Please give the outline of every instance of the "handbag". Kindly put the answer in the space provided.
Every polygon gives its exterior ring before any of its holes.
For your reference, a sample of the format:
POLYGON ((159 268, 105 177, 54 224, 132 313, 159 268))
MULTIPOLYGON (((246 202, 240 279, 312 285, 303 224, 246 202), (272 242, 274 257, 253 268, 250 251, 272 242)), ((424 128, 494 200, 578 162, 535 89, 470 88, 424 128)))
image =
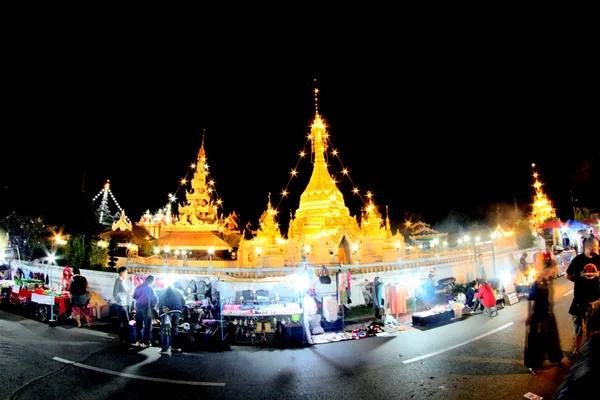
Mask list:
POLYGON ((319 282, 322 284, 331 284, 331 278, 328 274, 328 270, 327 269, 323 264, 321 272, 319 276, 319 282))
POLYGON ((156 307, 150 303, 148 303, 148 316, 153 320, 159 319, 159 315, 157 307, 156 307))

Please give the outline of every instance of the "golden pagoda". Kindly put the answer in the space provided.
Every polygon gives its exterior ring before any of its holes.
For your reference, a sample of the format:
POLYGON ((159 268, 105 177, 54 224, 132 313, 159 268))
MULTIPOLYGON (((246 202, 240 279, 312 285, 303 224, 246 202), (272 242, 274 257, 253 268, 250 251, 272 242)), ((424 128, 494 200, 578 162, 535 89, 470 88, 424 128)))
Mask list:
POLYGON ((327 160, 328 138, 327 127, 317 108, 308 138, 311 142, 312 173, 307 186, 300 197, 299 206, 290 219, 287 239, 281 236, 276 218, 277 211, 273 209, 269 198, 267 209, 261 217, 259 230, 254 238, 242 241, 238 252, 241 260, 249 260, 248 265, 274 266, 297 265, 301 262, 308 262, 315 265, 329 265, 343 263, 368 263, 372 262, 397 261, 399 257, 399 245, 404 243, 401 234, 391 235, 388 217, 384 221, 372 199, 372 193, 367 193, 368 201, 362 212, 360 225, 355 216, 351 216, 342 194, 328 168, 327 160))
MULTIPOLYGON (((534 194, 531 213, 530 222, 534 230, 539 226, 549 219, 556 218, 556 214, 552 204, 548 197, 544 192, 542 188, 543 185, 539 178, 539 173, 534 170, 533 175, 534 181, 533 185, 535 194, 534 194)), ((535 168, 536 164, 532 164, 532 168, 535 168)))
POLYGON ((144 227, 157 239, 155 243, 157 248, 168 248, 168 251, 175 250, 226 250, 231 251, 241 238, 236 229, 237 225, 234 214, 227 217, 219 216, 219 208, 222 204, 222 200, 216 195, 215 182, 211 179, 204 144, 204 132, 196 163, 190 166, 194 176, 190 181, 182 180, 181 187, 189 183, 192 190, 185 190, 186 201, 177 205, 177 215, 173 215, 171 203, 176 202, 176 197, 170 195, 169 202, 165 208, 152 216, 148 210, 137 224, 144 227))

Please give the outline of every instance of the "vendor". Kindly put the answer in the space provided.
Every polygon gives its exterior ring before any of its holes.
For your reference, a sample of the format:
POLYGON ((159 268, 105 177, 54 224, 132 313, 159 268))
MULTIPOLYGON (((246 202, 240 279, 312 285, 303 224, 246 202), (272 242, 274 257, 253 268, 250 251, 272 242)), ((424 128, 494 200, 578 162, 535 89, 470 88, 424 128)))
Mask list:
POLYGON ((73 275, 71 268, 69 266, 65 266, 63 269, 63 273, 61 283, 61 287, 62 291, 70 291, 71 282, 73 275))
POLYGON ((315 300, 316 292, 314 288, 309 288, 306 293, 303 300, 303 322, 305 333, 307 343, 313 344, 312 338, 311 327, 314 323, 313 322, 313 318, 318 315, 318 310, 317 305, 315 300))

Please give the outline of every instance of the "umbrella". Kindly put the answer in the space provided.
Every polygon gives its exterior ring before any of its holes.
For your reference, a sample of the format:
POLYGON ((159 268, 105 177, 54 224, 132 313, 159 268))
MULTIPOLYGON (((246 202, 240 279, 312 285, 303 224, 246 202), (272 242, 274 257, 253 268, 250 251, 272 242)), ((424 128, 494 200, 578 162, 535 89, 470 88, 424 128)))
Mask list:
POLYGON ((558 220, 553 220, 555 221, 550 221, 538 226, 537 229, 559 229, 564 226, 564 225, 565 224, 558 220))

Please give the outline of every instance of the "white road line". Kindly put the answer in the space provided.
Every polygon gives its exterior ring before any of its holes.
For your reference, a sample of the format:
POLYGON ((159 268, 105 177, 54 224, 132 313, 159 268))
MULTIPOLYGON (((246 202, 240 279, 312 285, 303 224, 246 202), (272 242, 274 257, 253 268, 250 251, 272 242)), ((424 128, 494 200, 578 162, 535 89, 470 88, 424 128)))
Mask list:
POLYGON ((567 296, 574 292, 574 290, 570 290, 570 291, 564 294, 563 296, 567 296))
POLYGON ((221 387, 225 386, 225 383, 215 382, 207 382, 187 381, 168 379, 163 378, 149 377, 127 373, 113 371, 107 369, 99 368, 83 364, 68 360, 58 357, 53 357, 53 360, 72 365, 78 367, 112 375, 122 376, 127 378, 158 382, 177 384, 182 384, 196 386, 217 386, 221 387))
POLYGON ((491 331, 463 342, 435 352, 427 354, 407 360, 404 360, 403 363, 406 364, 425 359, 454 349, 468 344, 485 337, 500 331, 508 327, 513 324, 513 321, 491 331))

